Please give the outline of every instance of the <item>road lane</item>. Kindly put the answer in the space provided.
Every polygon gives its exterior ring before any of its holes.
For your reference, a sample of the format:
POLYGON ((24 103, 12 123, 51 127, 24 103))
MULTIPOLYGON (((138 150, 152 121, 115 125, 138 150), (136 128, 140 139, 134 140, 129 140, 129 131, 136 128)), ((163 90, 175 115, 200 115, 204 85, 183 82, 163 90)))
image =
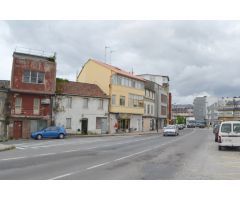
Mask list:
MULTIPOLYGON (((149 148, 168 141, 174 140, 174 137, 166 137, 151 135, 152 136, 129 137, 122 138, 121 140, 112 140, 104 142, 100 144, 96 148, 90 147, 83 149, 78 150, 80 151, 67 150, 70 152, 58 153, 60 154, 46 153, 41 153, 38 158, 34 157, 23 158, 18 160, 14 160, 2 162, 0 160, 0 179, 44 179, 53 178, 58 176, 62 176, 69 173, 91 168, 92 166, 97 165, 117 159, 125 156, 135 152, 140 152, 147 147, 149 148)), ((49 146, 48 150, 53 148, 49 146)), ((19 150, 18 152, 24 152, 19 150)))

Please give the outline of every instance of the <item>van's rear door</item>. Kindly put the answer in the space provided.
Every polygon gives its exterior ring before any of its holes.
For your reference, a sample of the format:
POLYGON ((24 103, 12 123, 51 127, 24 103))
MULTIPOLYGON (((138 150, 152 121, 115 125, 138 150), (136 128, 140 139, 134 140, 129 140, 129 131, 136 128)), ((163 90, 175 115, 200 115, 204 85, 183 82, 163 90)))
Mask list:
POLYGON ((231 131, 228 136, 230 138, 226 139, 228 138, 225 139, 230 141, 228 142, 231 142, 233 147, 234 146, 240 146, 240 123, 233 123, 232 127, 232 131, 231 131))

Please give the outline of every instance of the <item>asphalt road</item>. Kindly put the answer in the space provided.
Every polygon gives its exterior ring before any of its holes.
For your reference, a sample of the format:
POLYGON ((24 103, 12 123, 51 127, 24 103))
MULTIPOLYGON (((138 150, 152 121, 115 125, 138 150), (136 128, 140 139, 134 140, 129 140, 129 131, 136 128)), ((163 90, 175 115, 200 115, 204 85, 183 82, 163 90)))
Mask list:
POLYGON ((234 150, 218 151, 211 129, 185 129, 176 137, 164 137, 160 134, 156 134, 136 136, 117 136, 86 138, 72 138, 61 140, 40 140, 42 141, 29 140, 11 141, 7 143, 13 143, 18 147, 14 150, 4 152, 0 152, 0 179, 3 180, 9 179, 20 180, 60 179, 77 180, 104 180, 108 179, 113 180, 139 180, 143 179, 152 180, 162 180, 203 179, 207 180, 212 179, 240 179, 240 171, 239 150, 234 150))

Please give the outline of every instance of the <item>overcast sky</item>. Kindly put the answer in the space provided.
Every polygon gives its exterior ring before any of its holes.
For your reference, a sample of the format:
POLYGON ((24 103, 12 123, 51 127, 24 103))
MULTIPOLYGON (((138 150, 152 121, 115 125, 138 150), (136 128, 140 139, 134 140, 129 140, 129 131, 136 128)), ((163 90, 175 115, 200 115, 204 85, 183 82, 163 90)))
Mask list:
MULTIPOLYGON (((112 51, 114 51, 111 55, 111 64, 131 72, 132 68, 135 74, 150 73, 170 76, 170 86, 173 97, 173 103, 192 103, 194 97, 198 96, 207 95, 222 97, 240 96, 240 21, 0 21, 0 79, 6 80, 10 80, 11 69, 12 65, 12 53, 16 47, 23 47, 57 53, 57 76, 69 79, 75 81, 77 72, 79 72, 84 63, 90 58, 104 61, 104 54, 105 46, 110 46, 112 51)), ((110 54, 108 49, 107 63, 110 63, 110 54)))

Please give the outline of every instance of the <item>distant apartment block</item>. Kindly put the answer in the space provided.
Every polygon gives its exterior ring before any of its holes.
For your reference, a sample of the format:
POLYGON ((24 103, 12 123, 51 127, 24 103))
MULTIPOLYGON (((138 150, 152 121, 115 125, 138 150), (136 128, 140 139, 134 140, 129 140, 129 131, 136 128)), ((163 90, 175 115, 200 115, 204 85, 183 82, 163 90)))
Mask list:
POLYGON ((177 116, 188 117, 192 117, 194 116, 193 109, 193 105, 191 104, 175 104, 173 105, 172 106, 172 113, 174 121, 177 117, 177 116))
POLYGON ((193 102, 193 104, 194 112, 193 110, 194 116, 196 121, 202 121, 206 122, 207 116, 207 97, 205 96, 203 97, 196 97, 193 102))

